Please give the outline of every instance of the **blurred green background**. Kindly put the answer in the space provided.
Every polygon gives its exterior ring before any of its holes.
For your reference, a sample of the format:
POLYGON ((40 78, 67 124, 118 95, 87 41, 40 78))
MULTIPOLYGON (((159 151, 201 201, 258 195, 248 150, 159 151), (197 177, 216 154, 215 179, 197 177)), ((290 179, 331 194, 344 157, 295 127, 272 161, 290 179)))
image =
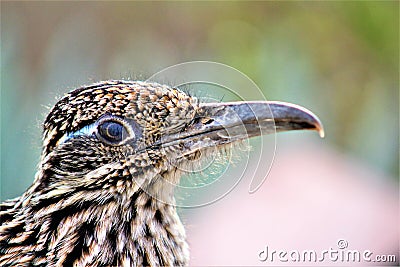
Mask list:
POLYGON ((48 109, 64 93, 80 85, 106 79, 132 78, 143 79, 167 66, 191 60, 207 60, 225 63, 247 74, 261 88, 268 99, 289 101, 311 108, 324 122, 327 136, 326 141, 338 149, 355 156, 398 180, 399 124, 398 96, 399 82, 399 38, 398 1, 368 2, 160 2, 155 3, 143 2, 1 2, 1 200, 20 195, 32 182, 40 152, 41 123, 48 109))

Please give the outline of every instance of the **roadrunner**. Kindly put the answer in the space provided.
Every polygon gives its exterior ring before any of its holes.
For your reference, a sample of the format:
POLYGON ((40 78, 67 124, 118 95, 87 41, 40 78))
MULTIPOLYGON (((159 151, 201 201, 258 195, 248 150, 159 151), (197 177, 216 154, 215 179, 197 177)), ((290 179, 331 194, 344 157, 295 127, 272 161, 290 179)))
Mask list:
POLYGON ((77 89, 67 94, 52 108, 43 125, 43 146, 40 161, 33 185, 20 197, 6 201, 0 205, 0 266, 94 266, 187 265, 189 261, 189 251, 184 228, 177 214, 174 197, 174 185, 178 183, 182 172, 180 167, 189 165, 192 160, 230 146, 250 137, 273 132, 306 129, 322 131, 322 127, 316 116, 302 107, 287 103, 262 101, 252 102, 204 103, 178 89, 154 83, 135 81, 106 81, 77 89))

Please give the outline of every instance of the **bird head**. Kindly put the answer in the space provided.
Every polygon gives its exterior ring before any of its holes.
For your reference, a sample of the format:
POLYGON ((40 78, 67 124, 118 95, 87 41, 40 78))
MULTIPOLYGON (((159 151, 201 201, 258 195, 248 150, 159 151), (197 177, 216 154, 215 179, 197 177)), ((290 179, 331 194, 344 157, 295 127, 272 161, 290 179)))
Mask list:
POLYGON ((283 131, 306 129, 317 130, 323 135, 322 126, 316 116, 304 108, 288 103, 263 101, 219 103, 205 103, 175 88, 154 83, 125 81, 106 81, 77 89, 67 94, 56 103, 44 121, 43 148, 39 168, 33 185, 20 197, 1 205, 0 246, 0 265, 38 265, 42 264, 74 266, 159 265, 183 266, 189 264, 189 251, 184 228, 176 211, 174 191, 183 171, 190 171, 192 165, 197 165, 202 158, 254 136, 283 131))
POLYGON ((74 200, 85 197, 100 203, 111 198, 121 201, 129 199, 140 191, 145 192, 163 201, 171 201, 173 197, 173 188, 179 181, 181 174, 181 166, 196 162, 203 156, 251 137, 274 132, 305 129, 316 130, 323 134, 322 126, 317 117, 304 108, 289 103, 260 101, 254 102, 204 103, 178 89, 156 83, 123 81, 106 81, 74 90, 59 100, 50 112, 44 123, 42 161, 36 185, 50 196, 75 194, 74 200))

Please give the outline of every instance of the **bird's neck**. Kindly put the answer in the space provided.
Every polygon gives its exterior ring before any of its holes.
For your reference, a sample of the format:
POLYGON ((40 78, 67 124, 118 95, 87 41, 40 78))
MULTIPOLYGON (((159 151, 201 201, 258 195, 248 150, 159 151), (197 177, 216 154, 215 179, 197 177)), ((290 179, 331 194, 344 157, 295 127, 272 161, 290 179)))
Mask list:
POLYGON ((135 199, 133 211, 136 213, 132 215, 131 220, 125 220, 132 231, 132 239, 135 246, 140 247, 146 258, 143 258, 145 265, 181 265, 188 265, 189 257, 189 249, 186 240, 185 230, 180 220, 174 203, 166 203, 156 199, 146 193, 142 193, 135 199))
MULTIPOLYGON (((19 210, 24 210, 25 214, 13 214, 16 222, 19 217, 31 213, 23 229, 20 224, 6 223, 11 229, 15 224, 19 230, 24 229, 24 234, 29 233, 24 239, 33 241, 28 251, 19 251, 19 255, 34 255, 40 262, 40 255, 44 256, 42 260, 58 265, 60 264, 85 266, 90 265, 153 265, 187 265, 189 260, 189 250, 186 241, 185 231, 174 205, 161 202, 140 190, 127 202, 114 197, 93 199, 86 201, 75 201, 83 196, 65 194, 62 199, 55 197, 50 197, 46 199, 29 199, 21 200, 18 205, 28 206, 19 210), (45 251, 53 251, 50 258, 44 254, 45 251)), ((15 237, 19 236, 15 228, 15 237)))

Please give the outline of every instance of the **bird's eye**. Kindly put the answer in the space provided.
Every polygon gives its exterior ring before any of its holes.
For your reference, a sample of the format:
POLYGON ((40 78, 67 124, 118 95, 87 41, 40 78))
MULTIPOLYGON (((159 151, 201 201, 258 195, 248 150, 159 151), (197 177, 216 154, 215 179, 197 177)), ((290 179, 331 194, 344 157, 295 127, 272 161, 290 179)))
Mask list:
POLYGON ((87 125, 80 129, 76 131, 72 132, 68 132, 61 137, 57 143, 57 146, 62 144, 72 139, 84 138, 96 138, 102 142, 108 145, 117 146, 122 144, 129 140, 133 141, 142 135, 140 128, 132 119, 127 119, 109 115, 105 115, 95 122, 91 124, 87 125))
POLYGON ((124 125, 117 121, 111 120, 105 120, 107 121, 100 122, 97 129, 97 135, 100 140, 109 144, 113 145, 117 145, 119 144, 126 139, 129 135, 127 130, 124 125))
POLYGON ((106 121, 98 127, 99 134, 105 139, 106 139, 111 142, 118 142, 122 141, 122 137, 123 127, 121 124, 111 121, 106 121))

